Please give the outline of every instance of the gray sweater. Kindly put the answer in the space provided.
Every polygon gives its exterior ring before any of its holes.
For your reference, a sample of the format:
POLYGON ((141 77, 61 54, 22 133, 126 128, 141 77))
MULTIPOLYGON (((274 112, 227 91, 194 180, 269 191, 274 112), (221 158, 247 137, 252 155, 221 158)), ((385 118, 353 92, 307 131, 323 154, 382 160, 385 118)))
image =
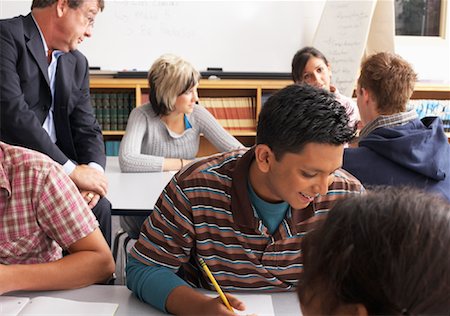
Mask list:
POLYGON ((239 141, 229 134, 207 110, 202 105, 195 105, 192 113, 187 115, 188 121, 193 127, 185 130, 182 134, 177 134, 169 130, 160 117, 155 114, 149 102, 132 110, 129 117, 125 134, 121 141, 119 153, 119 159, 120 167, 122 172, 157 172, 162 171, 164 158, 171 158, 194 159, 199 149, 200 137, 201 133, 221 152, 244 147, 239 141))

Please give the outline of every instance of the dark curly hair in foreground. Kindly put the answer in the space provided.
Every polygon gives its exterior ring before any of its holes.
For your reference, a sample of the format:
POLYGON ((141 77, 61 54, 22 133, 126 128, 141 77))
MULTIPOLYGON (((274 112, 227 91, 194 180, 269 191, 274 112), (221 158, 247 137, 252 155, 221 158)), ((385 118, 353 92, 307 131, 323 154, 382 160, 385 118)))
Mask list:
POLYGON ((332 314, 337 308, 346 304, 359 304, 365 307, 369 315, 448 315, 450 310, 450 206, 447 202, 432 194, 406 188, 377 188, 364 195, 342 200, 335 205, 322 225, 306 237, 303 245, 304 255, 304 272, 300 279, 298 294, 303 306, 317 314, 332 314))

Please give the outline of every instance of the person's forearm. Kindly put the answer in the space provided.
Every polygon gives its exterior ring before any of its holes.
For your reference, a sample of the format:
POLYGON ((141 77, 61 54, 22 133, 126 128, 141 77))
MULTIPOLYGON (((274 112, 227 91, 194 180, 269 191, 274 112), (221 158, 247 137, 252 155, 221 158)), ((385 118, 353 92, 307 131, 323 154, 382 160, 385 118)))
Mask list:
POLYGON ((166 302, 166 310, 170 313, 176 315, 202 315, 202 306, 206 305, 207 302, 211 301, 211 298, 188 286, 179 286, 174 289, 169 295, 166 302))
POLYGON ((114 262, 109 257, 102 253, 98 253, 94 251, 81 251, 62 258, 54 262, 37 264, 19 264, 2 266, 0 275, 2 285, 0 287, 5 292, 20 290, 54 290, 80 288, 98 282, 104 281, 110 277, 114 271, 114 262))
POLYGON ((165 158, 164 160, 163 167, 163 171, 174 171, 179 170, 191 162, 192 160, 176 158, 165 158))
POLYGON ((166 302, 166 310, 172 314, 177 315, 203 315, 230 316, 235 315, 234 309, 241 311, 245 310, 245 306, 242 301, 231 295, 226 295, 229 302, 233 310, 229 310, 225 305, 220 297, 213 298, 205 295, 198 291, 188 286, 178 286, 169 295, 166 302))
POLYGON ((165 307, 168 295, 177 287, 182 286, 188 286, 187 283, 172 271, 165 267, 151 266, 146 265, 129 255, 126 269, 127 277, 127 286, 139 299, 147 303, 164 312, 167 312, 165 307))

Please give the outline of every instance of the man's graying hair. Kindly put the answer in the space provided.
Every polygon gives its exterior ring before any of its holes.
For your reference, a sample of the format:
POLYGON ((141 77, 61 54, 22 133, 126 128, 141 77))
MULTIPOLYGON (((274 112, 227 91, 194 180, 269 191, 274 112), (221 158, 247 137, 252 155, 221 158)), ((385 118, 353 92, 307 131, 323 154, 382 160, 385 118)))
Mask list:
MULTIPOLYGON (((52 5, 58 1, 59 0, 33 0, 32 4, 31 9, 38 8, 43 8, 48 7, 52 5)), ((75 9, 81 6, 86 0, 67 0, 68 6, 73 9, 75 9)), ((104 8, 104 0, 97 0, 98 6, 101 12, 104 8)))

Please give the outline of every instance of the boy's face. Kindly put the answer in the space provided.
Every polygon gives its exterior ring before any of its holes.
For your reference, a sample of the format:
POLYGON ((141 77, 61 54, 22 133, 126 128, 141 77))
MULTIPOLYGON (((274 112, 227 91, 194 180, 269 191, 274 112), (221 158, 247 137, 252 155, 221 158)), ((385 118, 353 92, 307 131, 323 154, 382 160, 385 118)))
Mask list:
POLYGON ((261 197, 269 202, 279 202, 284 201, 288 202, 290 206, 296 209, 301 209, 308 206, 318 194, 324 195, 327 193, 329 185, 334 181, 334 172, 342 166, 344 145, 335 145, 315 143, 308 143, 300 153, 285 153, 279 161, 276 160, 272 151, 268 148, 267 161, 265 174, 266 182, 260 193, 263 193, 261 197))

